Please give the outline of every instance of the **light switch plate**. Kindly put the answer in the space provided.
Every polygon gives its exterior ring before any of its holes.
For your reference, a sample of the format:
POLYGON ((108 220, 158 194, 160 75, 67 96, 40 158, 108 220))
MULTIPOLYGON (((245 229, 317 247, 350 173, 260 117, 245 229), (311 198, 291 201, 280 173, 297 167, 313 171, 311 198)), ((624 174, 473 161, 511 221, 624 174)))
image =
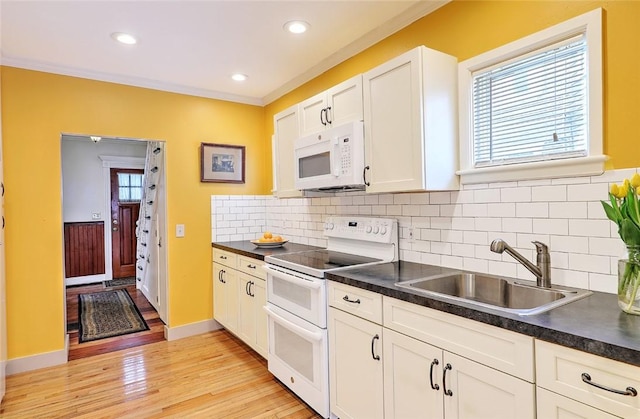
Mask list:
POLYGON ((176 237, 184 237, 185 235, 185 225, 183 224, 177 224, 176 227, 176 237))

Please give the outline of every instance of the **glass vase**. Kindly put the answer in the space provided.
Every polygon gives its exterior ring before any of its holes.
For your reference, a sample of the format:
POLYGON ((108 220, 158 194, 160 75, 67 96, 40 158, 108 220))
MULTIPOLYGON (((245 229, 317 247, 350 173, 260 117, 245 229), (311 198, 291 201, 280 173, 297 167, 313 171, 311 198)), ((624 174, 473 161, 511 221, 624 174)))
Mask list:
POLYGON ((618 306, 625 312, 631 314, 640 315, 640 246, 627 246, 628 258, 619 260, 618 265, 618 306))

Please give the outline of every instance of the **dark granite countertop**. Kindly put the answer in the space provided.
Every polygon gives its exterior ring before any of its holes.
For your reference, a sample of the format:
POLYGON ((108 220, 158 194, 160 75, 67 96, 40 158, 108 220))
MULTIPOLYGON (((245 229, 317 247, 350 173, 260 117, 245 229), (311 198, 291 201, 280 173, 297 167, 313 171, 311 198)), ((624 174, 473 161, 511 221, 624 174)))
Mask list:
POLYGON ((305 251, 323 249, 319 247, 287 242, 282 247, 272 248, 259 248, 248 240, 243 241, 213 242, 211 247, 228 251, 248 257, 250 257, 261 260, 264 260, 265 256, 305 251))
POLYGON ((506 329, 547 341, 626 363, 640 366, 640 316, 630 315, 622 312, 618 306, 616 295, 596 292, 587 297, 556 308, 542 314, 523 316, 475 306, 461 302, 450 302, 443 298, 425 296, 396 286, 395 282, 421 278, 452 269, 409 262, 400 261, 365 267, 348 269, 326 274, 327 279, 375 292, 381 294, 506 329))

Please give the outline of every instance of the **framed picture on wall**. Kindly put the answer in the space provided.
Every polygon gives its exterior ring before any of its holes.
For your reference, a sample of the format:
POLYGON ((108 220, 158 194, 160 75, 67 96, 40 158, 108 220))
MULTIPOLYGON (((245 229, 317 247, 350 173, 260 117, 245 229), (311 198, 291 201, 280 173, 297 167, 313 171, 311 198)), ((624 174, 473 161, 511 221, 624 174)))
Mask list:
POLYGON ((245 183, 245 146, 241 146, 207 143, 201 143, 201 148, 200 152, 201 158, 201 182, 238 183, 245 183))

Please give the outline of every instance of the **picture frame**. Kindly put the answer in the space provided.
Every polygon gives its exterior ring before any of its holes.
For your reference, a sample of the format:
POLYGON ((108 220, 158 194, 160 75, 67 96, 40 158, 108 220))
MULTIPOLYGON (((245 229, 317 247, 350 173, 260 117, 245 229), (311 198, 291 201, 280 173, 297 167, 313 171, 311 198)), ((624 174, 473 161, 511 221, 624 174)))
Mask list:
POLYGON ((201 182, 234 183, 245 183, 245 146, 241 146, 211 143, 201 143, 200 152, 201 162, 201 182))

